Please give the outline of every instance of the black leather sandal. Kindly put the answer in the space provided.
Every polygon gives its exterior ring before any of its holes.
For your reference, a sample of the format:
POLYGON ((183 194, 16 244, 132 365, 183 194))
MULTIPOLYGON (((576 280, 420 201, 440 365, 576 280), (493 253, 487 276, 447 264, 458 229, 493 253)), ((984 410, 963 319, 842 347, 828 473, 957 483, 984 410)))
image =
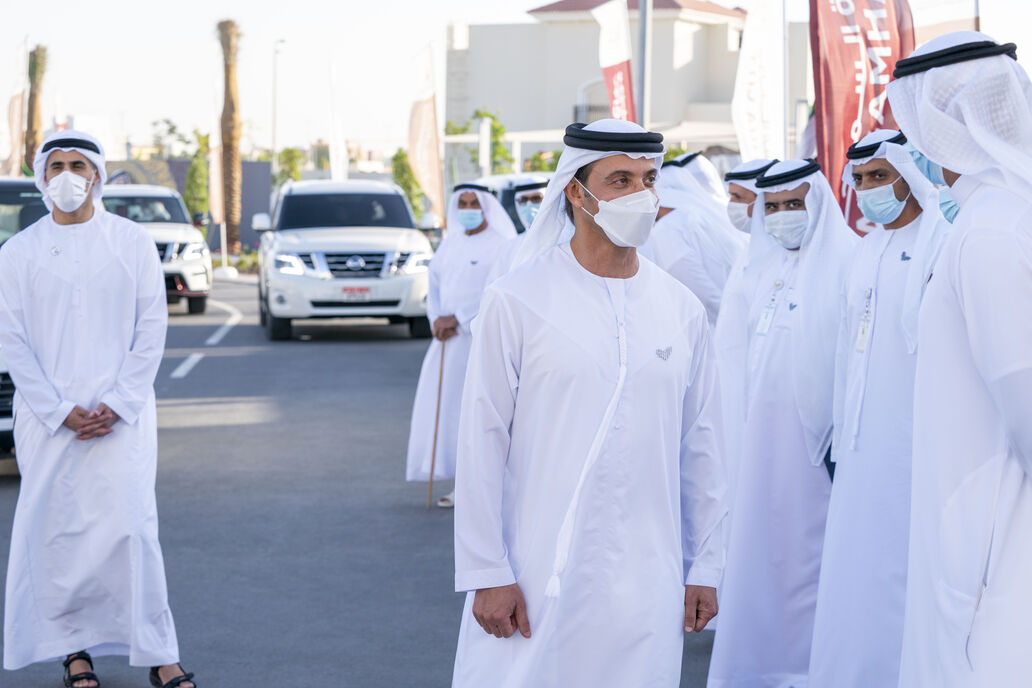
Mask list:
POLYGON ((92 671, 93 665, 91 656, 85 651, 81 651, 68 656, 63 662, 64 670, 63 680, 65 688, 72 688, 75 683, 81 681, 93 681, 96 685, 90 688, 99 688, 100 682, 96 674, 92 671), (79 673, 74 675, 70 674, 70 665, 77 660, 82 660, 89 663, 91 671, 79 673))
MULTIPOLYGON (((184 673, 171 679, 167 682, 163 684, 159 676, 159 667, 152 667, 150 671, 149 679, 152 686, 156 688, 176 688, 183 683, 192 682, 194 673, 184 673)), ((181 665, 177 665, 182 672, 183 670, 181 665)))

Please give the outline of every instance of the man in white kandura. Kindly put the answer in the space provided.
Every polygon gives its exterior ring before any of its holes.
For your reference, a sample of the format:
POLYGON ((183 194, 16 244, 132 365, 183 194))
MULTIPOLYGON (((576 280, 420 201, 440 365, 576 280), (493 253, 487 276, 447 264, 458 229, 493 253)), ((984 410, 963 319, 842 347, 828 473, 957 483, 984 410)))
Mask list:
POLYGON ((610 686, 678 686, 684 631, 700 631, 716 613, 715 588, 723 570, 724 468, 720 450, 719 401, 705 311, 698 299, 669 275, 635 253, 650 232, 659 205, 652 188, 663 153, 662 137, 626 121, 605 120, 568 126, 562 155, 539 214, 519 253, 514 270, 487 288, 475 331, 461 418, 455 532, 457 590, 468 592, 460 630, 453 682, 456 687, 567 688, 610 686), (559 243, 568 213, 577 229, 572 241, 559 243))
MULTIPOLYGON (((715 355, 722 389, 744 389, 746 377, 744 366, 738 361, 745 358, 744 348, 748 342, 747 323, 748 304, 743 293, 744 270, 748 262, 748 246, 751 241, 751 220, 757 199, 756 179, 777 161, 766 159, 756 159, 739 164, 725 175, 729 197, 726 211, 729 222, 747 239, 746 248, 731 269, 723 291, 713 338, 715 355), (721 346, 742 346, 741 352, 721 351, 721 346), (738 308, 738 313, 720 317, 719 313, 738 308), (742 329, 741 335, 729 333, 730 329, 742 329)), ((734 502, 741 441, 744 432, 745 410, 745 394, 722 393, 721 397, 724 433, 725 460, 728 476, 727 501, 729 513, 724 529, 725 541, 729 540, 734 513, 734 502)))
POLYGON ((749 254, 739 289, 748 307, 722 310, 720 317, 744 317, 746 321, 722 328, 732 336, 744 337, 745 341, 720 345, 720 351, 739 356, 734 360, 721 360, 721 370, 744 367, 743 387, 722 387, 723 393, 746 397, 728 406, 745 410, 726 575, 722 586, 722 615, 715 639, 708 681, 709 688, 806 685, 825 518, 831 485, 827 463, 832 431, 832 401, 841 276, 859 238, 846 226, 831 189, 816 162, 790 159, 772 166, 758 178, 756 207, 765 211, 753 213, 749 254))
POLYGON ((728 201, 727 193, 719 172, 714 164, 704 155, 700 151, 681 155, 669 161, 665 161, 664 167, 674 166, 693 178, 713 204, 723 209, 728 201))
MULTIPOLYGON (((665 163, 656 187, 660 200, 660 209, 655 227, 641 253, 690 289, 705 306, 710 326, 715 325, 724 287, 732 267, 743 253, 746 245, 746 237, 731 225, 727 217, 726 203, 716 203, 710 192, 702 186, 692 173, 676 159, 665 163)), ((696 160, 703 156, 696 154, 696 160)))
POLYGON ((755 184, 756 179, 778 161, 767 159, 755 159, 738 164, 727 173, 724 178, 727 186, 728 200, 726 207, 727 217, 734 227, 745 234, 750 235, 753 212, 757 195, 755 184))
POLYGON ((836 371, 834 431, 832 445, 835 476, 827 518, 810 663, 809 688, 865 688, 897 685, 903 628, 909 518, 914 375, 918 314, 923 292, 949 224, 939 211, 939 192, 915 165, 904 136, 896 130, 877 130, 849 148, 842 181, 856 189, 858 204, 866 219, 877 225, 860 243, 843 285, 836 371), (876 591, 875 599, 859 591, 876 591))
POLYGON ((179 666, 177 639, 168 602, 154 491, 157 454, 156 406, 153 385, 163 353, 167 321, 164 277, 153 239, 140 225, 106 212, 99 202, 106 175, 103 149, 95 139, 78 131, 60 131, 45 139, 34 157, 35 180, 51 213, 8 240, 0 250, 0 342, 15 385, 15 436, 21 485, 13 527, 5 597, 4 667, 15 670, 32 663, 65 659, 65 685, 86 688, 99 685, 89 655, 128 655, 132 666, 151 666, 150 682, 156 686, 191 688, 195 685, 179 666))
POLYGON ((1027 629, 1032 613, 1032 544, 1032 421, 1032 83, 1016 59, 1015 44, 1000 45, 982 33, 964 31, 938 37, 898 62, 887 93, 897 122, 914 147, 934 163, 961 209, 941 250, 920 309, 915 387, 910 551, 900 679, 900 687, 1016 688, 1029 685, 1032 668, 1027 629))
MULTIPOLYGON (((449 232, 430 262, 427 308, 434 337, 424 358, 414 400, 407 456, 406 479, 410 481, 429 481, 432 464, 434 481, 454 478, 461 397, 471 342, 470 323, 477 314, 488 274, 503 245, 516 234, 511 220, 502 206, 486 187, 473 184, 457 185, 449 202, 446 227, 449 232), (434 454, 435 432, 437 441, 434 454)), ((454 491, 438 500, 437 505, 447 509, 454 505, 454 491)))
MULTIPOLYGON (((488 285, 509 272, 517 254, 540 209, 548 183, 548 179, 544 177, 525 181, 514 189, 514 200, 521 225, 520 233, 506 242, 501 248, 496 259, 493 263, 486 282, 488 285)), ((572 227, 568 233, 572 237, 572 227)))

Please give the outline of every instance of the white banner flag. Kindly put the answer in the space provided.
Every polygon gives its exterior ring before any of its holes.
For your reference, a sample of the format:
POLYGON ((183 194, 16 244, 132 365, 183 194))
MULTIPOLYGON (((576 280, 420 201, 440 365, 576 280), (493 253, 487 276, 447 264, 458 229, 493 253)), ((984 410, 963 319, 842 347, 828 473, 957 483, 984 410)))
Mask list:
POLYGON ((785 53, 787 44, 782 3, 766 1, 752 3, 745 21, 732 104, 732 118, 737 134, 742 159, 769 158, 785 159, 786 103, 785 53))

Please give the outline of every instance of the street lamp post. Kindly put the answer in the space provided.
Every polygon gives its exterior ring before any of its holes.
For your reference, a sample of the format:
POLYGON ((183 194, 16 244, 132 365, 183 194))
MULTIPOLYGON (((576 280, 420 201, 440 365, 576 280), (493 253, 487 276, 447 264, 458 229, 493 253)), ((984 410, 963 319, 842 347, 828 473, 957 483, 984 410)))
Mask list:
POLYGON ((277 105, 278 97, 277 88, 278 66, 278 57, 281 46, 286 42, 283 38, 274 42, 272 84, 272 105, 271 128, 271 149, 270 153, 271 163, 271 168, 274 175, 277 171, 278 164, 277 147, 277 105))

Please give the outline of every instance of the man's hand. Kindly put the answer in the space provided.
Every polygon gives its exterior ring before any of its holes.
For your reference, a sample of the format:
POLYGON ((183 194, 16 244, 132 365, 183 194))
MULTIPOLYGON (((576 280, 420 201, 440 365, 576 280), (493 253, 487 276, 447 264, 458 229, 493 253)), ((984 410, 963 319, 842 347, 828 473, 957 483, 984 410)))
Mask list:
POLYGON ((76 439, 85 440, 102 437, 113 433, 112 426, 121 419, 119 415, 102 402, 95 410, 87 414, 83 423, 77 428, 71 428, 77 432, 76 439))
POLYGON ((432 326, 433 336, 441 341, 445 341, 451 337, 456 335, 459 322, 453 314, 448 316, 443 316, 435 320, 432 326))
POLYGON ((716 589, 711 587, 688 585, 685 588, 685 632, 689 633, 702 631, 709 621, 717 615, 718 609, 716 589))
POLYGON ((70 429, 78 434, 81 428, 87 421, 90 413, 78 405, 76 405, 63 422, 64 426, 70 429))
POLYGON ((527 616, 526 605, 521 589, 516 583, 506 586, 476 590, 472 610, 474 617, 484 630, 498 638, 509 638, 518 629, 525 639, 531 636, 529 620, 527 616))

